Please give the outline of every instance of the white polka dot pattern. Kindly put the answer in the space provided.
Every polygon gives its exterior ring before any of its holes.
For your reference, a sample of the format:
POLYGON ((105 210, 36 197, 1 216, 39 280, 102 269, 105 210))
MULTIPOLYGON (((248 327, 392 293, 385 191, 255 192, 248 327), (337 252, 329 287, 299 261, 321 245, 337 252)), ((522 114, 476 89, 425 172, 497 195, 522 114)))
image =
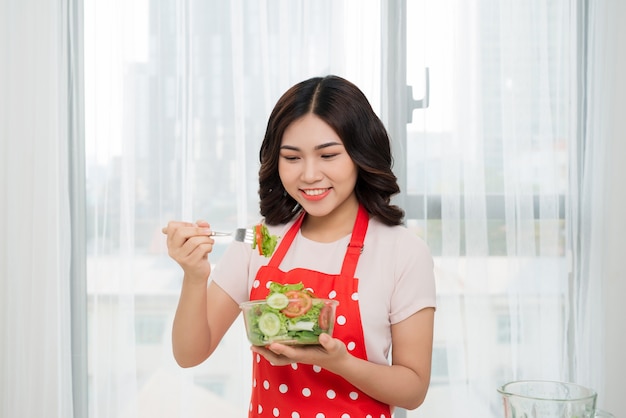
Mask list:
MULTIPOLYGON (((357 411, 366 410, 369 414, 367 418, 391 418, 389 407, 381 404, 360 392, 354 386, 316 365, 292 363, 290 367, 274 365, 254 352, 253 363, 253 378, 252 399, 249 415, 261 418, 364 418, 363 413, 357 411)), ((296 223, 287 233, 279 245, 282 245, 270 260, 267 266, 261 267, 253 283, 250 293, 250 300, 266 298, 272 283, 301 283, 314 294, 339 302, 333 336, 344 342, 348 351, 357 358, 367 358, 364 345, 360 314, 358 289, 359 281, 354 275, 359 256, 352 245, 346 253, 340 275, 333 275, 302 269, 284 271, 280 269, 281 260, 286 252, 284 246, 289 248, 301 223, 296 223)), ((367 223, 366 213, 360 207, 353 233, 353 243, 360 243, 364 239, 367 223)))
MULTIPOLYGON (((325 396, 328 400, 332 400, 336 399, 338 395, 336 391, 332 389, 325 390, 325 396)), ((313 396, 313 389, 306 387, 301 390, 303 396, 307 398, 313 396)), ((289 390, 288 384, 282 383, 278 385, 278 391, 283 394, 287 393, 289 390)), ((359 393, 355 391, 348 392, 348 398, 353 401, 357 401, 359 398, 359 393)), ((272 415, 278 418, 286 415, 281 415, 280 409, 277 407, 273 407, 272 411, 272 415)), ((288 413, 288 417, 295 418, 301 418, 300 412, 296 411, 292 411, 288 413)), ((270 390, 271 386, 270 382, 268 380, 264 380, 262 385, 265 390, 270 390)), ((258 414, 261 414, 264 409, 260 403, 257 407, 258 414)), ((341 418, 351 418, 350 413, 344 412, 341 416, 341 418)), ((323 417, 325 413, 319 412, 315 416, 323 417)), ((388 418, 388 416, 384 414, 380 414, 380 418, 388 418)), ((248 410, 253 411, 253 406, 251 402, 248 410)), ((371 414, 367 414, 365 418, 374 418, 371 414)), ((256 386, 256 380, 254 380, 254 386, 256 386)))

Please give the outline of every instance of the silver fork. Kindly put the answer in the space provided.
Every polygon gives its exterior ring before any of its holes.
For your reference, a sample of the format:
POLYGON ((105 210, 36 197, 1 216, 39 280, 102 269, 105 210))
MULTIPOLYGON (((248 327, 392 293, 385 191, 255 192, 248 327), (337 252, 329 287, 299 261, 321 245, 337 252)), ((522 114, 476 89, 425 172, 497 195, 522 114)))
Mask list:
POLYGON ((225 232, 213 231, 211 236, 220 237, 233 237, 237 241, 252 244, 254 241, 254 231, 250 228, 238 228, 233 232, 225 232))

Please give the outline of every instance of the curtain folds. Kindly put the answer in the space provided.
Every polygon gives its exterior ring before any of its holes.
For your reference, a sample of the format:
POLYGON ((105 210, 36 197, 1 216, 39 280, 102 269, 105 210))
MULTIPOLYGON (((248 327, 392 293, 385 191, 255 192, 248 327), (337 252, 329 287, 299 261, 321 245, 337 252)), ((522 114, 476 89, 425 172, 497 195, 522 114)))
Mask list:
MULTIPOLYGON (((602 334, 600 292, 602 267, 596 262, 602 253, 600 221, 594 215, 604 179, 596 164, 603 160, 603 139, 595 136, 591 145, 586 133, 579 133, 580 103, 585 103, 579 89, 580 39, 585 39, 585 12, 576 1, 565 0, 548 2, 456 1, 423 1, 408 2, 408 51, 416 55, 410 76, 426 66, 430 73, 430 107, 416 111, 408 128, 407 185, 409 222, 426 237, 435 255, 439 294, 433 365, 433 381, 426 402, 414 415, 451 416, 501 416, 501 401, 494 390, 507 381, 529 379, 576 381, 599 390, 605 373, 600 365, 600 347, 595 343, 602 334)), ((421 85, 419 75, 413 83, 421 85)))
POLYGON ((617 313, 623 304, 621 300, 624 289, 622 267, 623 249, 621 244, 626 224, 622 215, 626 196, 620 183, 623 176, 623 138, 622 97, 625 90, 622 73, 626 65, 623 58, 622 26, 620 22, 626 14, 625 4, 618 2, 591 2, 580 2, 587 28, 584 62, 584 71, 581 75, 584 97, 584 121, 577 161, 578 170, 571 189, 578 191, 576 213, 571 217, 575 222, 571 231, 577 238, 573 249, 574 281, 576 285, 572 303, 576 308, 572 319, 575 325, 572 344, 577 355, 573 364, 573 374, 576 379, 587 382, 599 391, 599 405, 618 416, 622 408, 623 395, 619 388, 625 368, 617 347, 623 345, 626 334, 617 313))
POLYGON ((70 308, 70 276, 71 234, 69 204, 68 131, 70 92, 68 84, 69 76, 68 1, 51 2, 35 0, 0 2, 0 134, 0 193, 2 200, 0 212, 0 342, 0 417, 39 416, 66 418, 73 416, 70 308))
MULTIPOLYGON (((89 345, 89 411, 91 417, 242 417, 247 413, 250 357, 241 323, 237 322, 214 355, 201 366, 185 371, 175 365, 171 354, 170 331, 181 283, 181 269, 167 256, 161 229, 170 219, 207 220, 217 229, 229 230, 258 221, 258 150, 271 109, 284 90, 305 78, 333 73, 349 78, 366 92, 374 105, 380 102, 379 1, 292 1, 288 2, 240 0, 230 2, 177 0, 153 3, 143 0, 102 2, 86 0, 85 5, 85 48, 87 217, 87 277, 89 345)), ((228 242, 218 242, 210 259, 216 263, 228 242)))
MULTIPOLYGON (((621 203, 614 193, 621 179, 606 170, 619 168, 616 143, 619 97, 612 89, 619 79, 617 21, 625 6, 581 0, 511 2, 495 0, 413 0, 406 3, 406 26, 381 24, 381 14, 394 16, 391 2, 352 0, 120 1, 58 1, 0 1, 0 319, 0 416, 117 418, 240 417, 247 413, 250 356, 242 324, 237 322, 213 357, 196 368, 182 370, 172 361, 170 330, 180 288, 180 269, 167 256, 160 229, 170 219, 206 219, 217 229, 227 230, 257 222, 258 150, 272 106, 286 88, 309 76, 336 73, 360 85, 379 114, 402 106, 404 94, 387 83, 396 63, 406 59, 408 81, 419 97, 425 67, 430 73, 430 105, 415 112, 394 157, 400 163, 407 226, 426 239, 435 256, 438 296, 432 382, 426 402, 417 411, 398 411, 397 416, 503 416, 495 387, 514 379, 572 380, 611 395, 611 407, 619 404, 618 370, 602 360, 605 352, 618 362, 620 339, 605 327, 605 300, 620 304, 606 286, 615 285, 620 238, 604 216, 621 203), (403 39, 406 30, 406 58, 390 54, 384 40, 403 39)), ((385 114, 391 133, 405 129, 401 117, 385 114)), ((218 242, 211 260, 217 263, 228 242, 218 242)), ((396 67, 394 77, 405 77, 396 67)))

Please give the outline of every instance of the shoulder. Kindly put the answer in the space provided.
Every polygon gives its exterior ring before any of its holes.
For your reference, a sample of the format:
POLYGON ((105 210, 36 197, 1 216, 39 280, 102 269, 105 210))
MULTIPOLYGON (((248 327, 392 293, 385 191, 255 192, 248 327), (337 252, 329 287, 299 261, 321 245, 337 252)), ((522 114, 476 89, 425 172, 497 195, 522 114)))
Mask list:
POLYGON ((384 224, 373 217, 369 223, 367 235, 365 241, 364 255, 366 250, 368 256, 379 260, 384 260, 388 266, 390 261, 399 272, 414 268, 423 269, 432 269, 434 266, 434 261, 430 249, 425 241, 413 231, 402 225, 395 226, 391 226, 384 224))
POLYGON ((425 241, 413 231, 410 230, 403 225, 391 226, 382 223, 376 218, 371 218, 368 227, 368 237, 375 241, 377 245, 389 246, 396 247, 397 250, 408 250, 430 253, 429 249, 425 241))

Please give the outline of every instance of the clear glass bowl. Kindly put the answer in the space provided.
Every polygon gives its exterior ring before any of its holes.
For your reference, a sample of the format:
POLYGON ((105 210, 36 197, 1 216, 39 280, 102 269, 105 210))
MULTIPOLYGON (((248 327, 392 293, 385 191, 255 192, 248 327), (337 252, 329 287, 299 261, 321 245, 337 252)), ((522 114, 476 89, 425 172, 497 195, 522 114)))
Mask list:
POLYGON ((601 417, 602 415, 596 414, 596 399, 597 395, 595 391, 577 384, 568 382, 533 380, 510 382, 497 389, 503 398, 505 418, 528 417, 571 417, 586 418, 601 417))
POLYGON ((336 308, 339 302, 335 300, 311 298, 311 305, 302 307, 303 300, 297 299, 288 299, 288 308, 279 309, 270 307, 265 300, 248 301, 241 304, 247 336, 251 344, 259 346, 264 346, 274 342, 291 345, 314 345, 319 344, 319 335, 323 332, 332 336, 335 320, 336 308), (307 311, 300 314, 298 307, 307 311))

